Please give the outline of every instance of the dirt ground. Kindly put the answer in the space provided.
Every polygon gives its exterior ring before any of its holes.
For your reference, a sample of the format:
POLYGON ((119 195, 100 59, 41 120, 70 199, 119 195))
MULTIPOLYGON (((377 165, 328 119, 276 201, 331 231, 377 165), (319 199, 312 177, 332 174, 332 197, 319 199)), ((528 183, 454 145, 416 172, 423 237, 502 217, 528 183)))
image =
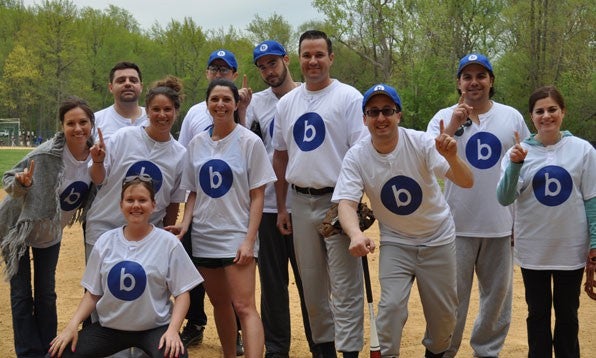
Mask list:
MULTIPOLYGON (((76 309, 83 293, 80 282, 84 268, 84 257, 81 227, 74 227, 65 229, 57 271, 58 319, 59 331, 64 327, 76 309)), ((514 277, 514 291, 512 320, 511 327, 501 357, 527 357, 527 340, 525 320, 526 310, 523 285, 519 268, 515 266, 514 277)), ((401 352, 403 357, 422 357, 425 351, 421 343, 425 327, 424 318, 417 290, 414 285, 409 304, 409 318, 404 329, 401 352)), ((590 357, 596 350, 596 302, 591 300, 582 292, 579 312, 580 326, 580 343, 583 357, 590 357)), ((10 308, 9 285, 4 280, 0 280, 0 357, 15 357, 10 308)), ((292 357, 309 357, 308 345, 304 337, 298 297, 294 282, 291 282, 291 300, 293 340, 290 355, 292 357)), ((222 356, 213 318, 211 306, 207 303, 208 324, 202 345, 189 349, 190 357, 218 357, 222 356)), ((470 308, 470 312, 459 357, 472 357, 472 352, 469 343, 469 336, 478 305, 478 295, 475 286, 470 308)), ((378 251, 369 257, 369 262, 373 284, 373 296, 376 300, 379 296, 378 271, 378 251)), ((363 352, 368 352, 368 312, 366 312, 365 327, 365 345, 363 352)), ((378 228, 375 224, 368 233, 371 237, 378 238, 378 228)), ((0 189, 0 199, 6 193, 0 189)), ((260 292, 257 286, 257 303, 260 292)))

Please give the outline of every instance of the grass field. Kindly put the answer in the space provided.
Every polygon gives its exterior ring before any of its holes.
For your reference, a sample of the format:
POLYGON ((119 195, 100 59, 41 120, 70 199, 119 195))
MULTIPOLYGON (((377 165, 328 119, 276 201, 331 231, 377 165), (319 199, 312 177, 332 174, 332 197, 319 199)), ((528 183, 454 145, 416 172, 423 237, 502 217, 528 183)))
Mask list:
MULTIPOLYGON (((5 172, 10 169, 23 158, 26 154, 32 150, 32 148, 15 148, 9 147, 11 148, 0 148, 0 177, 5 172)), ((0 188, 3 187, 1 179, 0 181, 0 188)))

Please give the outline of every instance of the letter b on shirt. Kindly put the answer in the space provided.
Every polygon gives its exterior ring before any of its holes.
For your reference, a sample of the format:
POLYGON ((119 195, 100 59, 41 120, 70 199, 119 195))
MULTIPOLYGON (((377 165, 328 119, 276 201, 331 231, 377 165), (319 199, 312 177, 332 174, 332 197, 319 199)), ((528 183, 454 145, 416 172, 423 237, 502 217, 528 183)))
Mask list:
POLYGON ((112 267, 109 272, 107 281, 109 290, 114 297, 126 301, 132 301, 141 296, 145 289, 147 281, 147 277, 145 271, 141 265, 135 262, 129 261, 122 261, 112 267))
POLYGON ((532 181, 532 185, 535 197, 541 203, 547 206, 558 206, 565 202, 569 197, 573 188, 573 182, 571 176, 564 168, 557 166, 547 166, 540 169, 535 175, 532 181))
POLYGON ((299 117, 296 121, 293 128, 293 137, 297 145, 302 151, 306 152, 314 150, 321 146, 324 141, 326 132, 324 120, 319 114, 312 112, 308 112, 299 117))
POLYGON ((214 159, 206 162, 199 170, 199 183, 204 193, 213 198, 218 198, 226 194, 230 189, 233 183, 233 173, 231 168, 225 161, 218 159, 214 159))
POLYGON ((470 137, 470 138, 466 144, 466 149, 465 151, 468 162, 476 168, 481 169, 487 169, 491 168, 498 163, 501 157, 502 147, 500 140, 496 136, 491 133, 485 132, 478 132, 470 137))
POLYGON ((422 191, 418 183, 414 180, 406 176, 395 176, 386 182, 381 191, 381 200, 385 207, 392 212, 398 215, 410 215, 420 207, 422 200, 422 191))

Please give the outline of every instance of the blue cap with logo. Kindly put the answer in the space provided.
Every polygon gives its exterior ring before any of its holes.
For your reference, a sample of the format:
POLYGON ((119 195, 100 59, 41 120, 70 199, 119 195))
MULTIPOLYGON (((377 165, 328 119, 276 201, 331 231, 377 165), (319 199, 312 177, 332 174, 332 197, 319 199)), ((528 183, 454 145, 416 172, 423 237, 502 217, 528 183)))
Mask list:
POLYGON ((212 62, 217 59, 221 59, 222 60, 235 71, 239 68, 238 67, 236 59, 234 54, 230 51, 222 49, 220 49, 211 53, 211 54, 209 58, 207 66, 211 65, 212 62))
POLYGON ((474 53, 463 56, 460 61, 457 73, 457 77, 459 78, 463 69, 467 66, 471 64, 478 64, 482 66, 492 74, 493 74, 493 69, 491 64, 487 57, 481 54, 474 53))
POLYGON ((380 83, 382 84, 377 84, 373 86, 364 93, 363 97, 362 108, 364 112, 367 103, 372 97, 378 94, 383 94, 391 98, 398 107, 401 112, 402 109, 401 100, 396 90, 392 87, 386 84, 380 83))
POLYGON ((267 40, 262 42, 255 47, 253 53, 253 59, 255 63, 260 58, 267 55, 286 56, 287 53, 284 47, 279 42, 271 40, 267 40))

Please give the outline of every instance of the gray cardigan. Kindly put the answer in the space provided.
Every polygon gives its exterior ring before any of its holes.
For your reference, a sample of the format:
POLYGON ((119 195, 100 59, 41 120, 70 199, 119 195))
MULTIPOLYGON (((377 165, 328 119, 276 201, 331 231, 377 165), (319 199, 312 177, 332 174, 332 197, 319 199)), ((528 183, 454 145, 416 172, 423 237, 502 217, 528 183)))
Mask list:
MULTIPOLYGON (((8 194, 0 204, 0 248, 6 265, 5 270, 6 278, 10 279, 18 271, 18 263, 28 246, 43 248, 53 245, 60 241, 62 237, 61 218, 61 210, 59 196, 59 189, 64 169, 62 155, 65 145, 64 132, 58 132, 53 138, 45 142, 25 156, 14 168, 3 174, 3 185, 8 194), (33 176, 33 184, 29 187, 24 187, 15 179, 15 175, 29 166, 30 160, 35 160, 35 166, 33 176)), ((81 218, 81 209, 79 208, 69 224, 70 225, 81 218)))

